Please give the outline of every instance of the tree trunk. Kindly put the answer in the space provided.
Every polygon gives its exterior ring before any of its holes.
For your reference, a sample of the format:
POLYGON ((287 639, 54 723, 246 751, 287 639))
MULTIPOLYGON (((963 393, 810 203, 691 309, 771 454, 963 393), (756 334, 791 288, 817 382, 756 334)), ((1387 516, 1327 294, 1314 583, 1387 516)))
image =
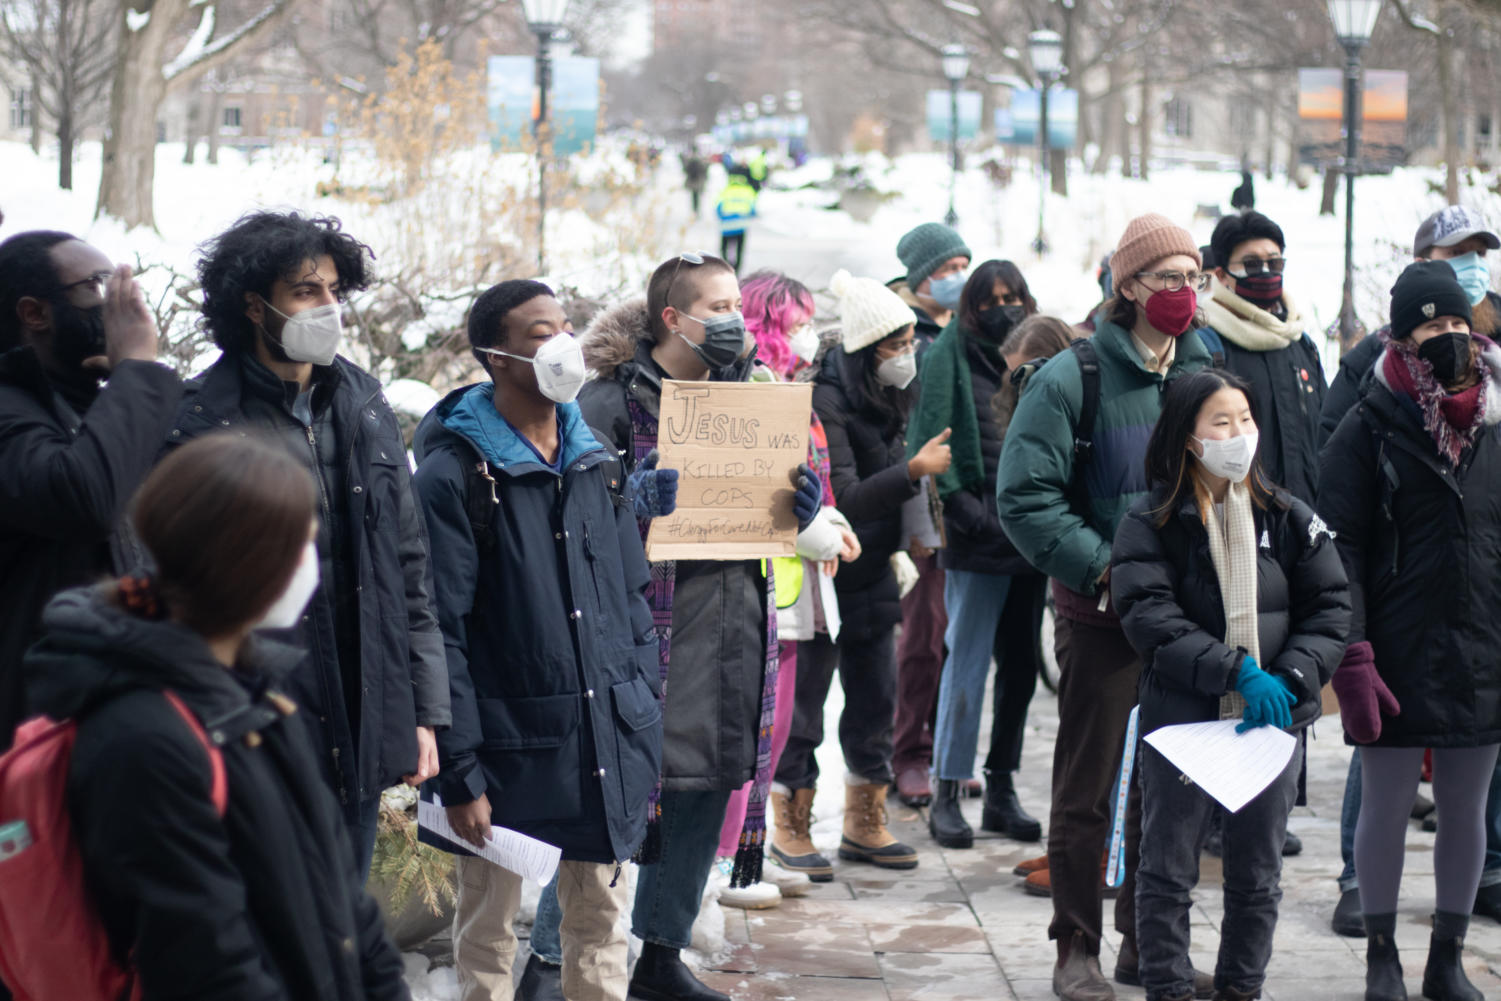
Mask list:
POLYGON ((1319 212, 1320 216, 1335 214, 1335 208, 1336 196, 1340 174, 1339 170, 1331 166, 1325 168, 1324 172, 1321 203, 1319 212))
POLYGON ((1149 162, 1152 145, 1152 130, 1154 117, 1152 103, 1153 99, 1151 83, 1148 75, 1144 73, 1140 85, 1140 104, 1138 126, 1140 135, 1139 142, 1140 149, 1139 172, 1138 176, 1143 180, 1147 180, 1149 176, 1149 162))
POLYGON ((199 133, 198 121, 201 103, 201 98, 195 96, 188 104, 186 113, 185 134, 185 148, 182 162, 186 165, 194 164, 197 141, 199 133))
POLYGON ((1490 170, 1496 170, 1501 163, 1501 92, 1492 91, 1489 118, 1489 133, 1487 147, 1487 156, 1490 170))
POLYGON ((38 98, 41 93, 39 77, 34 73, 30 78, 31 118, 30 144, 34 154, 40 155, 43 135, 43 127, 39 102, 38 98))
MULTIPOLYGON (((1265 109, 1265 141, 1266 139, 1264 166, 1265 178, 1269 181, 1274 179, 1275 173, 1274 166, 1276 147, 1276 123, 1278 112, 1275 100, 1268 103, 1265 109)), ((1276 93, 1276 84, 1274 80, 1269 80, 1268 93, 1276 93)))
POLYGON ((64 190, 73 190, 73 160, 75 137, 71 106, 65 105, 58 122, 56 132, 59 150, 59 187, 64 190))
POLYGON ((111 94, 109 128, 103 147, 103 161, 96 215, 117 217, 127 228, 146 225, 155 229, 153 195, 157 113, 168 88, 163 72, 167 39, 186 8, 186 0, 156 0, 150 11, 150 22, 133 32, 125 21, 131 5, 120 4, 118 35, 119 49, 111 94))
POLYGON ((207 157, 207 162, 212 165, 217 165, 219 161, 220 132, 223 98, 222 91, 216 88, 212 92, 207 119, 208 146, 207 157))
POLYGON ((1453 77, 1454 46, 1448 32, 1445 6, 1441 5, 1438 13, 1437 64, 1442 107, 1443 149, 1445 165, 1445 196, 1448 204, 1457 204, 1459 200, 1458 170, 1460 161, 1460 153, 1458 135, 1459 115, 1453 77))
POLYGON ((1051 181, 1051 190, 1057 195, 1066 197, 1068 195, 1067 176, 1069 149, 1050 149, 1049 173, 1051 181))

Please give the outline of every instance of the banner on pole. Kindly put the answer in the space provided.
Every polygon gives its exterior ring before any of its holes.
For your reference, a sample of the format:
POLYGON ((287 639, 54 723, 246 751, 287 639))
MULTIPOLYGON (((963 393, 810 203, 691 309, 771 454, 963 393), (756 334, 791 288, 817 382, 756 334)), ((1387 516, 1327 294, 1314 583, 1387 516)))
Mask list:
MULTIPOLYGON (((926 117, 930 139, 936 143, 950 143, 951 105, 950 90, 931 90, 927 92, 926 117)), ((979 133, 982 103, 981 93, 973 91, 960 91, 958 95, 958 137, 960 141, 973 140, 979 133)))
MULTIPOLYGON (((1383 172, 1405 163, 1407 158, 1406 136, 1408 76, 1405 71, 1365 70, 1362 98, 1361 142, 1356 158, 1361 172, 1383 172)), ((1305 68, 1299 70, 1299 160, 1320 167, 1339 165, 1345 152, 1343 113, 1345 81, 1343 69, 1305 68)))

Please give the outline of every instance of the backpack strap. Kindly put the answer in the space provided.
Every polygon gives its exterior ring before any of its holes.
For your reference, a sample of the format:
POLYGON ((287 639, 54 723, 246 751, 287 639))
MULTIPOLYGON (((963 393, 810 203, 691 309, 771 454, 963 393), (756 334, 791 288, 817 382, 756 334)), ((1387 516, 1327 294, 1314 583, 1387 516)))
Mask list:
POLYGON ((486 460, 478 459, 465 466, 465 503, 472 534, 480 554, 486 553, 494 547, 496 541, 492 520, 495 509, 500 502, 496 481, 486 460))
POLYGON ((1088 505, 1087 489, 1084 484, 1083 470, 1092 461, 1094 448, 1093 434, 1098 414, 1101 391, 1098 357, 1090 338, 1077 338, 1069 346, 1077 358, 1081 379, 1081 409, 1073 435, 1073 471, 1068 493, 1076 513, 1087 517, 1088 505))
POLYGON ((1210 353, 1213 367, 1222 369, 1225 367, 1226 355, 1223 342, 1218 332, 1211 327, 1206 326, 1199 328, 1196 332, 1203 344, 1210 353))
POLYGON ((227 810, 227 776, 223 758, 218 746, 212 741, 196 716, 177 694, 169 690, 163 690, 166 700, 181 717, 204 748, 209 758, 211 774, 211 798, 217 813, 222 820, 227 810))

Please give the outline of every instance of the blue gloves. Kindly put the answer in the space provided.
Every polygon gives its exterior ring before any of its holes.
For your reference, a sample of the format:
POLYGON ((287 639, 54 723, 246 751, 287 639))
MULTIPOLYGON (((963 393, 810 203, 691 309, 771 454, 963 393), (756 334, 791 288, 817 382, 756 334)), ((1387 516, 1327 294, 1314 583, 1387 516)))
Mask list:
POLYGON ((633 510, 638 519, 645 520, 670 514, 675 510, 679 473, 677 469, 658 469, 659 454, 654 448, 628 478, 633 500, 633 510))
POLYGON ((1236 732, 1241 733, 1256 727, 1268 725, 1284 728, 1291 724, 1291 708, 1298 701, 1282 680, 1261 670, 1252 656, 1246 655, 1241 663, 1237 689, 1247 702, 1242 721, 1236 728, 1236 732))
POLYGON ((797 474, 797 487, 794 499, 794 510, 800 532, 807 529, 822 507, 822 488, 819 479, 807 463, 798 465, 797 474))

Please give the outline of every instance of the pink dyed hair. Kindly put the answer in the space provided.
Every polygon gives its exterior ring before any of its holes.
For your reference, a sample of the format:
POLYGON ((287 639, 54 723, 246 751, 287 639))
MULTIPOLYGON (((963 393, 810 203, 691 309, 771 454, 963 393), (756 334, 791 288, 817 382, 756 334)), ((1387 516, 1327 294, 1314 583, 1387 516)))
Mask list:
POLYGON ((740 284, 745 324, 757 343, 759 360, 781 375, 791 375, 801 362, 788 347, 788 335, 793 326, 812 318, 817 308, 811 291, 801 283, 779 272, 764 269, 749 276, 740 284))

